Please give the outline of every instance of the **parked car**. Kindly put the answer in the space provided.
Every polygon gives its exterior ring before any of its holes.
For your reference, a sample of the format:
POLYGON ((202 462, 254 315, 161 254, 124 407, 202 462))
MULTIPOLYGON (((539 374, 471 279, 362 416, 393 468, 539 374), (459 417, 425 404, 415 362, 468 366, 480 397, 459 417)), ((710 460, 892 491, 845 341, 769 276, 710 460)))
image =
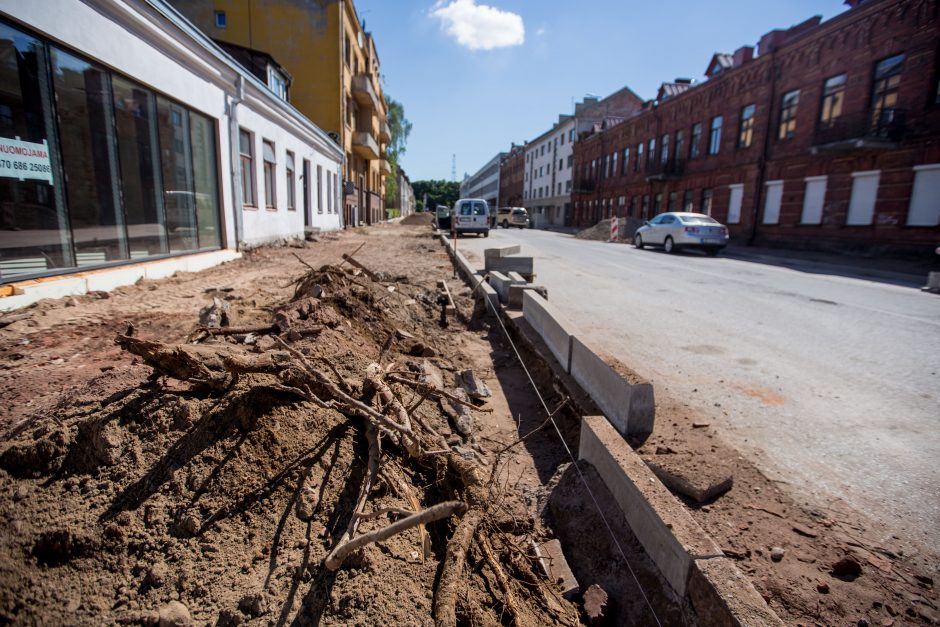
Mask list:
POLYGON ((499 209, 498 218, 498 223, 500 227, 507 228, 514 226, 520 228, 529 228, 530 222, 526 208, 516 207, 504 207, 499 209))
POLYGON ((452 224, 451 212, 450 208, 445 205, 437 205, 435 212, 435 223, 438 229, 447 231, 451 230, 452 224))
POLYGON ((477 198, 469 198, 465 199, 459 199, 455 204, 452 214, 455 221, 456 219, 455 229, 458 235, 464 233, 470 233, 481 234, 485 237, 488 237, 490 228, 489 213, 489 209, 486 200, 477 198))
POLYGON ((684 248, 693 248, 702 250, 711 256, 718 254, 727 244, 729 239, 728 228, 705 214, 680 212, 669 212, 658 215, 636 230, 634 237, 635 248, 641 249, 648 245, 662 246, 668 254, 684 248))

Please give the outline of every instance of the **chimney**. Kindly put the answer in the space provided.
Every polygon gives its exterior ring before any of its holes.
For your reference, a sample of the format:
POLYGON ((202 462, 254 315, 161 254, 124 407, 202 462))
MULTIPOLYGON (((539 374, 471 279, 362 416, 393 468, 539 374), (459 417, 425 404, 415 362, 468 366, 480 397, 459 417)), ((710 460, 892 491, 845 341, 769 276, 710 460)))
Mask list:
POLYGON ((754 48, 751 46, 743 46, 735 51, 733 55, 733 67, 736 68, 749 62, 753 59, 754 53, 754 48))

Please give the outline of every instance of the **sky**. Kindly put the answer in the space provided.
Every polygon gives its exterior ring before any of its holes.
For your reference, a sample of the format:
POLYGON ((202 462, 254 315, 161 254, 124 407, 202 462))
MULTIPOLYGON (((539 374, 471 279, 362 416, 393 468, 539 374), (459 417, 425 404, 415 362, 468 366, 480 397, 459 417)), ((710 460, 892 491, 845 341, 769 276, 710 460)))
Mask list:
POLYGON ((547 132, 559 115, 573 112, 574 103, 589 95, 606 96, 627 85, 643 99, 654 99, 660 84, 682 76, 700 81, 713 54, 755 44, 768 31, 794 25, 818 14, 827 20, 847 9, 840 0, 655 0, 355 0, 362 20, 375 36, 385 93, 404 105, 405 115, 414 125, 401 164, 411 180, 451 179, 452 155, 456 155, 457 180, 475 172, 498 152, 547 132))

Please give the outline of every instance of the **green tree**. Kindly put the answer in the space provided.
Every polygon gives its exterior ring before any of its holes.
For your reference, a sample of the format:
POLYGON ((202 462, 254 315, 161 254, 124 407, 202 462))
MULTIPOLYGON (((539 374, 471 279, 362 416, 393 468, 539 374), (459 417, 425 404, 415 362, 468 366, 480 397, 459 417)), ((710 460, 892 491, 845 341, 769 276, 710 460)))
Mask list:
POLYGON ((415 194, 415 198, 423 200, 427 193, 427 210, 431 211, 438 205, 452 206, 459 197, 459 183, 443 180, 423 180, 421 181, 413 181, 412 186, 415 194))
POLYGON ((397 194, 397 176, 399 168, 399 160, 406 153, 407 140, 412 128, 412 124, 405 116, 403 105, 386 94, 388 123, 390 131, 391 139, 386 148, 386 157, 389 162, 391 171, 386 178, 386 201, 394 201, 397 194))

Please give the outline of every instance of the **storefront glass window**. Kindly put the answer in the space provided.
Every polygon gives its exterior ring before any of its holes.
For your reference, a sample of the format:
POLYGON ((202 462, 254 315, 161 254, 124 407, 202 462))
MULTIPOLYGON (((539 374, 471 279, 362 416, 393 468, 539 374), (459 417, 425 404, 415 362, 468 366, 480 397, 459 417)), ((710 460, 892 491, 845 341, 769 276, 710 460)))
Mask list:
POLYGON ((52 66, 63 163, 67 177, 65 187, 77 266, 90 266, 128 258, 122 212, 119 208, 116 144, 112 114, 110 81, 107 73, 86 61, 56 48, 52 48, 52 66))
POLYGON ((197 220, 198 226, 198 244, 201 249, 221 246, 219 218, 219 203, 216 164, 216 151, 215 134, 212 122, 208 117, 189 111, 197 220))
POLYGON ((49 92, 45 49, 40 41, 0 22, 0 151, 0 280, 72 266, 67 222, 61 203, 55 199, 61 193, 58 157, 53 132, 52 98, 49 92), (32 157, 23 157, 23 149, 36 151, 32 157))
POLYGON ((151 92, 119 76, 114 76, 112 81, 124 207, 127 226, 130 257, 135 259, 168 252, 167 235, 164 228, 162 191, 159 148, 157 136, 157 120, 154 97, 151 92))
POLYGON ((161 152, 166 225, 171 253, 192 250, 198 248, 196 223, 196 192, 194 184, 188 111, 181 106, 161 96, 157 96, 158 123, 161 152))

